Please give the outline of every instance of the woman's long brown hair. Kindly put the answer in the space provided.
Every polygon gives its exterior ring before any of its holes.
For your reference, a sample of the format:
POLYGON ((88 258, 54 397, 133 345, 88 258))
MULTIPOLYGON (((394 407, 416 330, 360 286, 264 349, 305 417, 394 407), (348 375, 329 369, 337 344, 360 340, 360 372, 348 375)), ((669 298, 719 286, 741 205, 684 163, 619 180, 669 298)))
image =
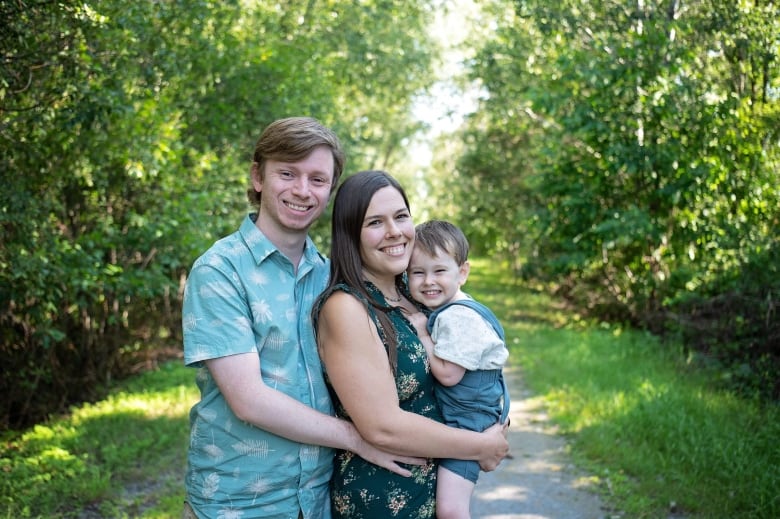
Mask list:
MULTIPOLYGON (((408 210, 409 203, 405 192, 397 180, 384 171, 376 170, 365 170, 347 178, 338 189, 334 202, 332 218, 332 238, 330 256, 330 277, 328 287, 314 305, 312 319, 316 329, 317 316, 320 306, 332 291, 331 288, 339 284, 345 284, 357 292, 374 308, 381 327, 380 337, 383 333, 387 344, 389 361, 394 374, 397 368, 397 334, 387 314, 393 307, 376 304, 368 290, 363 274, 363 267, 360 252, 360 237, 365 215, 372 198, 377 191, 386 187, 392 187, 400 193, 408 210)), ((400 274, 395 281, 398 286, 403 274, 400 274)))

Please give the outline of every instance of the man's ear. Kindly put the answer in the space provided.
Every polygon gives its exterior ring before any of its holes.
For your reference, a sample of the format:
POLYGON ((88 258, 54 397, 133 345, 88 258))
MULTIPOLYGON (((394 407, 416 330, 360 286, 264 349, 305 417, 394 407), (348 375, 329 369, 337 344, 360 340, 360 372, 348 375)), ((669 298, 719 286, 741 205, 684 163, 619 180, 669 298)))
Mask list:
POLYGON ((250 171, 251 182, 253 187, 256 192, 261 192, 263 183, 263 173, 258 162, 253 162, 250 171))

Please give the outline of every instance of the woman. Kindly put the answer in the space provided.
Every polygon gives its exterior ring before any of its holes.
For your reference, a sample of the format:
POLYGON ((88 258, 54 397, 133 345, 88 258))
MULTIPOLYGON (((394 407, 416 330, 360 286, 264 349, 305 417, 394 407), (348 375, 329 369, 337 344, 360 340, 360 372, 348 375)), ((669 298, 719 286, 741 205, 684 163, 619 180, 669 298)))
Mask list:
POLYGON ((362 437, 379 448, 399 454, 429 458, 425 465, 412 467, 412 478, 404 478, 368 463, 344 450, 337 454, 331 492, 334 517, 370 518, 391 517, 429 518, 435 515, 436 458, 476 459, 484 470, 493 470, 507 453, 506 426, 498 424, 481 433, 444 426, 433 395, 433 382, 425 350, 407 316, 422 310, 412 300, 403 276, 409 262, 414 243, 414 227, 406 195, 395 179, 383 171, 363 171, 344 181, 335 198, 333 212, 330 282, 314 307, 313 314, 319 349, 329 387, 339 416, 352 420, 362 437))

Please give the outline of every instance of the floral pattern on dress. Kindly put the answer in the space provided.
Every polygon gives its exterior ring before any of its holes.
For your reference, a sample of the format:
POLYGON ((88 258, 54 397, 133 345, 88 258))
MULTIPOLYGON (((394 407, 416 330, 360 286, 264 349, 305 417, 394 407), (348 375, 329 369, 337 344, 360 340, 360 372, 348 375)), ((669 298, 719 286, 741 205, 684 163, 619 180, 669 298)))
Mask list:
MULTIPOLYGON (((376 519, 389 518, 430 519, 435 517, 435 497, 437 460, 429 459, 423 466, 408 466, 413 476, 405 478, 368 462, 348 451, 337 451, 334 463, 334 474, 331 483, 332 510, 334 519, 376 519)), ((433 395, 434 382, 425 350, 410 322, 403 315, 400 309, 393 309, 388 314, 396 332, 398 343, 398 365, 395 381, 401 408, 441 422, 442 418, 433 395)), ((349 418, 325 375, 339 417, 349 418)), ((372 284, 368 283, 369 292, 378 304, 388 305, 380 291, 372 284)), ((338 285, 335 289, 350 293, 361 299, 361 295, 345 285, 338 285)), ((378 326, 375 309, 370 308, 369 313, 374 323, 378 326)))

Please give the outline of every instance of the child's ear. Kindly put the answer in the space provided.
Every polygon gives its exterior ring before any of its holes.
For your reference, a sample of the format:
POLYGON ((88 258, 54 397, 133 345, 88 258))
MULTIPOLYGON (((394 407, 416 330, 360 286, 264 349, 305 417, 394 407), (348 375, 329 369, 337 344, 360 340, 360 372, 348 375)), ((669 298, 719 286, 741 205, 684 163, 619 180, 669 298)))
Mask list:
POLYGON ((459 266, 459 270, 460 284, 462 285, 466 283, 470 270, 470 265, 468 260, 459 266))

